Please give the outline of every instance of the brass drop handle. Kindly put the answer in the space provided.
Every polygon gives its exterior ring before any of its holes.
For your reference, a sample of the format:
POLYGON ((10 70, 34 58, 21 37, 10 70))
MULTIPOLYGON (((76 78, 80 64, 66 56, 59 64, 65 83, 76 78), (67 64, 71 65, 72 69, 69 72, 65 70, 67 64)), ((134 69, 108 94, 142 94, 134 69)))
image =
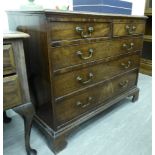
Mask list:
POLYGON ((92 27, 88 27, 88 34, 85 34, 83 28, 82 28, 78 26, 76 28, 76 32, 80 33, 81 37, 83 38, 87 38, 91 37, 92 33, 94 30, 94 28, 92 27))
POLYGON ((128 45, 124 43, 123 45, 123 49, 124 48, 129 51, 133 49, 134 45, 134 43, 131 43, 128 45))
POLYGON ((127 80, 120 82, 119 85, 124 88, 127 87, 127 86, 129 82, 130 81, 127 80))
POLYGON ((89 56, 83 56, 83 53, 81 51, 77 51, 76 53, 81 59, 85 60, 90 59, 93 55, 94 50, 91 48, 88 50, 89 56))
POLYGON ((131 25, 133 26, 126 25, 125 29, 127 30, 128 34, 133 34, 136 29, 136 26, 131 25))
POLYGON ((126 65, 126 63, 121 63, 121 67, 122 66, 126 69, 128 69, 131 65, 131 61, 129 60, 126 65))
POLYGON ((88 107, 91 103, 92 99, 92 97, 88 97, 87 101, 88 100, 89 101, 85 104, 81 102, 79 101, 75 104, 79 107, 84 108, 88 107))
POLYGON ((87 84, 91 82, 93 78, 93 74, 91 73, 89 73, 88 76, 88 80, 84 81, 82 77, 81 76, 77 76, 76 80, 83 84, 87 84))

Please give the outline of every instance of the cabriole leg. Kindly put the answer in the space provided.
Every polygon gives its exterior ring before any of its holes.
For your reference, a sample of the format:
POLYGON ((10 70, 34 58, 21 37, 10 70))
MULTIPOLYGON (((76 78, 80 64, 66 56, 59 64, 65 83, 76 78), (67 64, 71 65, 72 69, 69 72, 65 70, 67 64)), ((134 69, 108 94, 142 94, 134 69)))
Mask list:
POLYGON ((34 113, 35 115, 35 111, 33 105, 31 103, 27 103, 27 104, 22 105, 15 108, 14 109, 23 119, 24 120, 25 136, 25 144, 27 155, 36 155, 37 153, 37 151, 31 148, 30 143, 30 136, 32 124, 34 113))

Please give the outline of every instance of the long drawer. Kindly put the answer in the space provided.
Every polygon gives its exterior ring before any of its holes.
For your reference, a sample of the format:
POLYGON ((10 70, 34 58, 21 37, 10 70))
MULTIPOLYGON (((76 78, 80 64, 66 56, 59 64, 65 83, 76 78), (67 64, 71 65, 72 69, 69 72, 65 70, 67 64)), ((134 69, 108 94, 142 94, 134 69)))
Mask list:
POLYGON ((105 37, 110 37, 111 35, 112 30, 111 27, 111 23, 109 22, 102 23, 86 22, 52 22, 53 23, 49 23, 48 28, 49 26, 49 36, 51 39, 51 41, 64 40, 70 40, 75 39, 88 38, 105 37))
POLYGON ((123 74, 122 74, 112 79, 110 79, 106 82, 101 85, 88 89, 87 91, 81 92, 81 94, 75 95, 75 96, 57 103, 55 106, 57 107, 55 109, 57 124, 59 126, 67 122, 72 120, 89 111, 94 110, 94 108, 96 108, 104 101, 110 98, 110 97, 114 97, 134 86, 136 84, 137 74, 137 70, 136 70, 123 74))
POLYGON ((22 100, 20 91, 20 87, 18 77, 17 75, 13 75, 13 76, 4 77, 3 80, 3 106, 4 110, 8 108, 12 108, 20 104, 21 104, 22 100))
POLYGON ((15 73, 15 65, 14 58, 13 49, 11 44, 5 44, 7 45, 3 45, 3 75, 7 75, 10 74, 15 73))
POLYGON ((136 38, 137 37, 133 38, 128 38, 124 39, 110 40, 104 41, 99 43, 85 44, 78 46, 72 46, 56 48, 52 48, 50 52, 50 58, 52 61, 52 66, 54 69, 55 70, 61 69, 66 67, 75 66, 82 64, 90 63, 96 61, 109 57, 113 57, 116 56, 130 52, 135 52, 133 51, 141 50, 142 46, 142 37, 136 38))
POLYGON ((120 73, 134 68, 138 68, 139 64, 139 55, 137 54, 135 55, 131 55, 127 57, 125 57, 112 61, 105 63, 100 64, 90 67, 78 70, 76 70, 63 74, 58 75, 54 77, 54 89, 55 97, 57 98, 63 96, 79 89, 80 89, 84 88, 88 86, 96 83, 109 78, 115 75, 120 73))

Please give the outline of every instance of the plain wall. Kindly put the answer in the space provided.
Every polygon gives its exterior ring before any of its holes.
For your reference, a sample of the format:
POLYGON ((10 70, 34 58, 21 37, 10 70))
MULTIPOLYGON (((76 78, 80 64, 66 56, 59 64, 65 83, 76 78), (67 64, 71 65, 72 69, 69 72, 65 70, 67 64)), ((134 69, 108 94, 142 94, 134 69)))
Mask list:
POLYGON ((132 2, 133 6, 132 7, 132 15, 144 15, 145 1, 146 0, 121 0, 124 1, 132 2))
MULTIPOLYGON (((3 21, 3 26, 2 24, 3 31, 7 31, 8 29, 8 25, 7 16, 5 12, 5 10, 19 9, 21 5, 27 4, 29 2, 26 0, 7 0, 3 1, 2 13, 3 21)), ((73 0, 62 0, 64 1, 60 0, 35 0, 35 3, 39 5, 42 5, 44 9, 54 9, 56 5, 59 5, 61 7, 64 5, 68 5, 70 6, 70 10, 72 10, 73 6, 73 0)), ((132 15, 144 15, 145 0, 121 0, 124 1, 132 2, 133 4, 132 11, 132 15)))

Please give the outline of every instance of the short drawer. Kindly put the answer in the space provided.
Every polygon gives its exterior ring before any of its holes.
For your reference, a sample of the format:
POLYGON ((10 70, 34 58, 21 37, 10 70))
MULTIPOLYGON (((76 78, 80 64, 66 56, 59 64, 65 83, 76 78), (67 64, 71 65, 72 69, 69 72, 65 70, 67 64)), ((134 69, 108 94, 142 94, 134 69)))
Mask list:
POLYGON ((117 39, 105 41, 98 43, 87 44, 75 46, 62 47, 58 48, 52 48, 50 52, 50 58, 52 61, 52 67, 56 70, 71 66, 89 63, 103 59, 108 57, 112 57, 117 56, 123 54, 125 54, 129 52, 132 52, 143 49, 142 48, 143 42, 143 38, 141 37, 130 38, 118 39, 117 39))
POLYGON ((112 90, 112 94, 110 95, 114 96, 118 95, 122 93, 127 90, 127 89, 136 85, 138 75, 138 71, 137 69, 132 71, 131 71, 125 74, 122 74, 122 75, 112 79, 111 81, 110 79, 109 85, 110 83, 112 90))
POLYGON ((13 75, 13 76, 4 77, 3 80, 3 108, 6 109, 12 108, 22 103, 21 96, 20 87, 18 77, 17 75, 13 75))
POLYGON ((145 24, 144 22, 138 23, 134 22, 132 23, 114 23, 113 28, 113 35, 114 37, 121 36, 133 35, 137 35, 144 34, 145 28, 145 24))
POLYGON ((59 97, 63 96, 79 89, 82 89, 91 85, 107 79, 112 76, 120 73, 134 68, 138 68, 139 64, 139 55, 135 54, 137 55, 133 55, 118 59, 104 63, 92 66, 92 67, 85 68, 78 70, 76 70, 55 76, 54 79, 54 91, 56 98, 59 97))
POLYGON ((15 64, 14 57, 13 48, 11 44, 5 44, 7 45, 3 45, 3 75, 12 74, 10 73, 15 73, 15 64))
POLYGON ((127 53, 129 53, 137 51, 141 51, 143 46, 143 37, 128 37, 130 38, 116 39, 115 39, 111 42, 110 49, 111 52, 109 53, 113 56, 120 55, 127 53))
POLYGON ((88 23, 82 22, 84 23, 72 22, 51 22, 53 23, 49 23, 49 36, 51 41, 65 40, 82 39, 88 38, 105 37, 110 37, 111 35, 111 24, 110 22, 100 23, 88 23))
POLYGON ((90 88, 86 91, 81 92, 81 94, 75 95, 75 96, 57 103, 56 104, 56 110, 55 108, 56 115, 57 125, 60 126, 85 114, 93 110, 102 104, 103 105, 105 104, 104 101, 112 99, 117 95, 121 94, 122 92, 126 91, 132 87, 135 86, 136 82, 137 74, 137 70, 134 71, 119 75, 110 80, 110 79, 103 83, 103 84, 90 88))

